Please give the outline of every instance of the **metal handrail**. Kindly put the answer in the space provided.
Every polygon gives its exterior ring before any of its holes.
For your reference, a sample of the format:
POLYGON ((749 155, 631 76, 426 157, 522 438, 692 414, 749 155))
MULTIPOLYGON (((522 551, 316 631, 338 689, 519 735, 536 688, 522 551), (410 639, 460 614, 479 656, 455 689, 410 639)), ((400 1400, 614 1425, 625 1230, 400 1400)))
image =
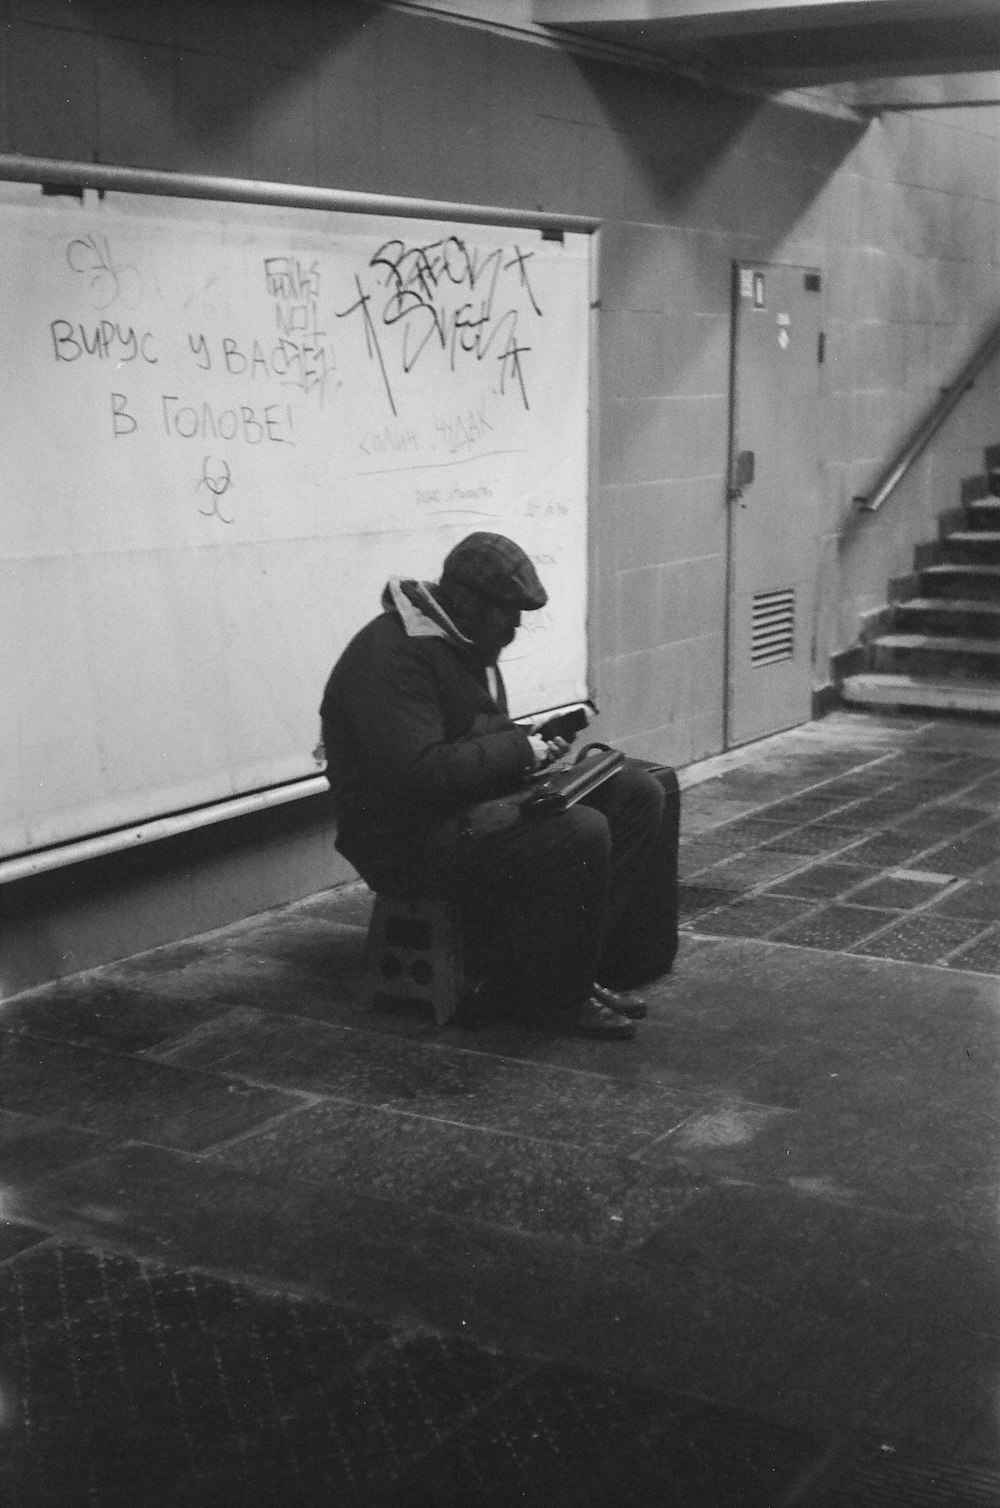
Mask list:
POLYGON ((0 153, 0 180, 52 186, 65 190, 87 189, 283 207, 419 218, 558 232, 595 233, 601 226, 598 218, 586 216, 340 190, 318 186, 225 177, 0 153))
POLYGON ((921 422, 909 440, 893 462, 882 474, 872 492, 867 495, 855 495, 853 500, 863 512, 872 513, 877 511, 899 484, 917 459, 1000 348, 1000 323, 997 323, 977 349, 956 380, 949 386, 941 390, 941 396, 930 412, 921 422))

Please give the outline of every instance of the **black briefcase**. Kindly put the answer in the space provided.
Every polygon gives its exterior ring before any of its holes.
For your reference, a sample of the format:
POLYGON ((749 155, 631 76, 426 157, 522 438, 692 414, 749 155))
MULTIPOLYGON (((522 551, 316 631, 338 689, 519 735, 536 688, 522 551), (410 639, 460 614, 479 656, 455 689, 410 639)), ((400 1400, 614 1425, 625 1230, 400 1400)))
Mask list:
POLYGON ((480 803, 461 813, 457 819, 459 836, 472 840, 497 833, 526 822, 536 821, 567 809, 613 776, 624 765, 625 757, 622 752, 601 744, 592 744, 582 750, 573 764, 560 770, 531 777, 525 788, 508 796, 480 803))

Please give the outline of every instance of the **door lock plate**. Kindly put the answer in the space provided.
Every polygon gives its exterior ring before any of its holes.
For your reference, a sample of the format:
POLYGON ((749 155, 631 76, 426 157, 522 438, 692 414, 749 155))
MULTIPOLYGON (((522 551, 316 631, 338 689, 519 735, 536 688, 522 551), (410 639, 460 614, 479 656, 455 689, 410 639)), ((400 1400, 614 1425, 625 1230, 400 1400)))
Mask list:
POLYGON ((753 483, 755 475, 755 453, 751 450, 741 450, 736 454, 732 471, 732 478, 728 490, 729 499, 733 501, 742 497, 744 488, 753 483))

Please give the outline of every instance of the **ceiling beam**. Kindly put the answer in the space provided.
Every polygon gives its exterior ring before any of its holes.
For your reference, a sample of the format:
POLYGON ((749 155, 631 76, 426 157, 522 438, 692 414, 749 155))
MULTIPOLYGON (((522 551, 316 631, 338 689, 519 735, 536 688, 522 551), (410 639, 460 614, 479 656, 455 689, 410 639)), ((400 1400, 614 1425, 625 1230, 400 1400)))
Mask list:
MULTIPOLYGON (((533 0, 533 18, 537 23, 553 27, 580 28, 592 34, 626 28, 638 33, 649 27, 659 36, 681 39, 779 31, 882 25, 898 25, 942 20, 942 0, 533 0)), ((980 17, 996 18, 998 0, 946 0, 948 22, 955 24, 980 17)))

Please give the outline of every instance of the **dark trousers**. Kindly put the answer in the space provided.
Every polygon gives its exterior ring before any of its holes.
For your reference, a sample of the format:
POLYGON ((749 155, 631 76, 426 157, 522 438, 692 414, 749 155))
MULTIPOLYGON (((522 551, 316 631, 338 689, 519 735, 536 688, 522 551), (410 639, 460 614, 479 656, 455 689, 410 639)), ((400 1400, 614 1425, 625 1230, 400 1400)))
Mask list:
POLYGON ((513 1013, 530 1019, 557 1018, 571 1013, 589 994, 594 980, 619 988, 639 987, 669 971, 677 950, 677 861, 680 801, 678 782, 672 770, 629 760, 623 769, 584 800, 556 815, 470 842, 450 835, 432 846, 430 881, 459 907, 473 966, 499 983, 500 996, 513 1013))

